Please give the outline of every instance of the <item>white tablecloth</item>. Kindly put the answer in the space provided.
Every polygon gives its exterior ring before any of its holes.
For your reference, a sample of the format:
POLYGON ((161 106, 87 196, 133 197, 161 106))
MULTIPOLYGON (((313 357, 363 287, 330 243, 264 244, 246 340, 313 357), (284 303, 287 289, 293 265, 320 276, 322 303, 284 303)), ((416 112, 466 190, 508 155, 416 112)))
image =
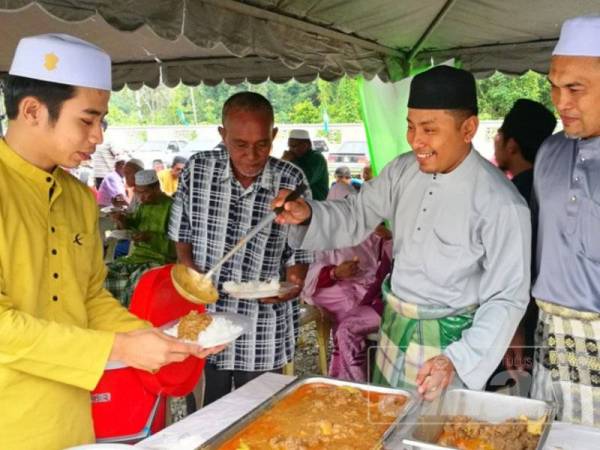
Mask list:
MULTIPOLYGON (((294 377, 271 373, 266 373, 226 396, 156 434, 138 443, 136 447, 149 450, 193 450, 242 416, 289 383, 293 381, 294 377)), ((552 427, 545 445, 544 450, 595 450, 600 449, 600 429, 555 422, 552 427)))
POLYGON ((199 410, 191 415, 156 434, 138 443, 136 447, 150 450, 193 450, 255 407, 270 396, 294 380, 295 377, 271 373, 266 373, 217 401, 199 410))

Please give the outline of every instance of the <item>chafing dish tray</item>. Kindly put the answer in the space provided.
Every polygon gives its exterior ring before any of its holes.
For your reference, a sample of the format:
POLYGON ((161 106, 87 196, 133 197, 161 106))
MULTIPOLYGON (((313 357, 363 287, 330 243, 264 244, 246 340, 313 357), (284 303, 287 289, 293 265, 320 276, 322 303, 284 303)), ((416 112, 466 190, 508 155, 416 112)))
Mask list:
MULTIPOLYGON (((379 394, 391 394, 395 396, 406 396, 406 401, 398 414, 391 422, 381 437, 376 447, 385 447, 386 440, 390 437, 394 429, 407 413, 415 408, 416 402, 415 393, 400 389, 383 387, 361 383, 344 381, 322 376, 310 376, 300 378, 289 384, 218 434, 214 436, 200 446, 197 450, 206 449, 216 450, 222 448, 239 433, 273 408, 280 402, 293 394, 299 389, 308 385, 323 385, 344 387, 349 390, 353 388, 363 392, 379 394)), ((326 405, 323 415, 323 419, 328 420, 329 413, 336 405, 326 405)), ((318 448, 338 448, 333 441, 330 446, 322 446, 318 448)), ((255 450, 253 446, 249 450, 255 450)))
POLYGON ((414 425, 404 435, 403 444, 405 450, 446 450, 453 447, 445 447, 437 444, 442 432, 443 426, 451 416, 467 416, 478 421, 483 421, 495 424, 511 419, 516 419, 523 415, 533 421, 538 421, 541 427, 540 434, 536 449, 542 449, 555 414, 554 406, 543 401, 536 400, 487 392, 473 391, 462 389, 453 389, 447 391, 445 395, 436 401, 423 405, 414 425))

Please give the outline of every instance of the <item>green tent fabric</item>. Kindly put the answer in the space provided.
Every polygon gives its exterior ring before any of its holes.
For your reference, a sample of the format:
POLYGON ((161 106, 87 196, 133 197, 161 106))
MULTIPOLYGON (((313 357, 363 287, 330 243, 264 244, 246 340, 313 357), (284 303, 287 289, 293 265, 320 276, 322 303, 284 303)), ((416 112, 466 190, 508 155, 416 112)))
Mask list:
POLYGON ((377 78, 367 81, 362 79, 359 85, 362 117, 369 148, 371 164, 374 175, 378 174, 385 166, 389 162, 397 156, 410 150, 406 137, 407 124, 406 120, 407 112, 407 103, 411 78, 411 76, 394 83, 385 83, 377 78))

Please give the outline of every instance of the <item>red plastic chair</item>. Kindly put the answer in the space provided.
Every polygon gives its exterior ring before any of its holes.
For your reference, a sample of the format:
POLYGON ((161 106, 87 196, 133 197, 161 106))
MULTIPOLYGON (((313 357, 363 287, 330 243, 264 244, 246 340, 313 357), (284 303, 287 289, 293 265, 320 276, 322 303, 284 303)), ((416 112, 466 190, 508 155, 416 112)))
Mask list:
MULTIPOLYGON (((185 361, 164 366, 155 374, 120 365, 108 367, 92 395, 92 411, 97 442, 133 442, 141 440, 165 427, 167 396, 184 396, 191 392, 198 382, 204 367, 204 360, 189 356, 185 361)), ((170 274, 172 264, 148 270, 140 279, 131 301, 130 312, 158 327, 183 316, 192 310, 205 311, 204 306, 191 303, 177 293, 171 281, 170 274)))

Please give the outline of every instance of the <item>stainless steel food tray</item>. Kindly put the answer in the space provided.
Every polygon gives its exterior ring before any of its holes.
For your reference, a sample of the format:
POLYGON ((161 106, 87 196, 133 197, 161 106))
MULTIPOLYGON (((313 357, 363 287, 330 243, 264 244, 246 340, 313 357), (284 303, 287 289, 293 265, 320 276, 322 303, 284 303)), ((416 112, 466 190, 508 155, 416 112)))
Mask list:
POLYGON ((286 386, 218 434, 214 436, 198 447, 196 450, 216 450, 262 414, 284 398, 300 387, 308 384, 319 383, 337 386, 345 386, 354 387, 361 390, 378 393, 386 393, 407 396, 407 401, 402 412, 387 429, 382 438, 382 444, 384 447, 387 440, 392 434, 395 428, 403 418, 403 417, 414 409, 417 403, 415 393, 401 389, 384 387, 362 383, 352 382, 321 376, 306 376, 298 379, 286 386))
POLYGON ((538 419, 547 414, 547 419, 542 429, 542 433, 538 442, 537 449, 542 449, 555 415, 555 409, 553 405, 542 401, 487 392, 454 389, 446 392, 446 394, 437 401, 424 405, 414 425, 406 434, 402 442, 405 450, 448 450, 448 447, 443 447, 436 444, 448 416, 463 415, 476 419, 493 423, 498 423, 511 418, 518 418, 521 414, 532 419, 538 419))

